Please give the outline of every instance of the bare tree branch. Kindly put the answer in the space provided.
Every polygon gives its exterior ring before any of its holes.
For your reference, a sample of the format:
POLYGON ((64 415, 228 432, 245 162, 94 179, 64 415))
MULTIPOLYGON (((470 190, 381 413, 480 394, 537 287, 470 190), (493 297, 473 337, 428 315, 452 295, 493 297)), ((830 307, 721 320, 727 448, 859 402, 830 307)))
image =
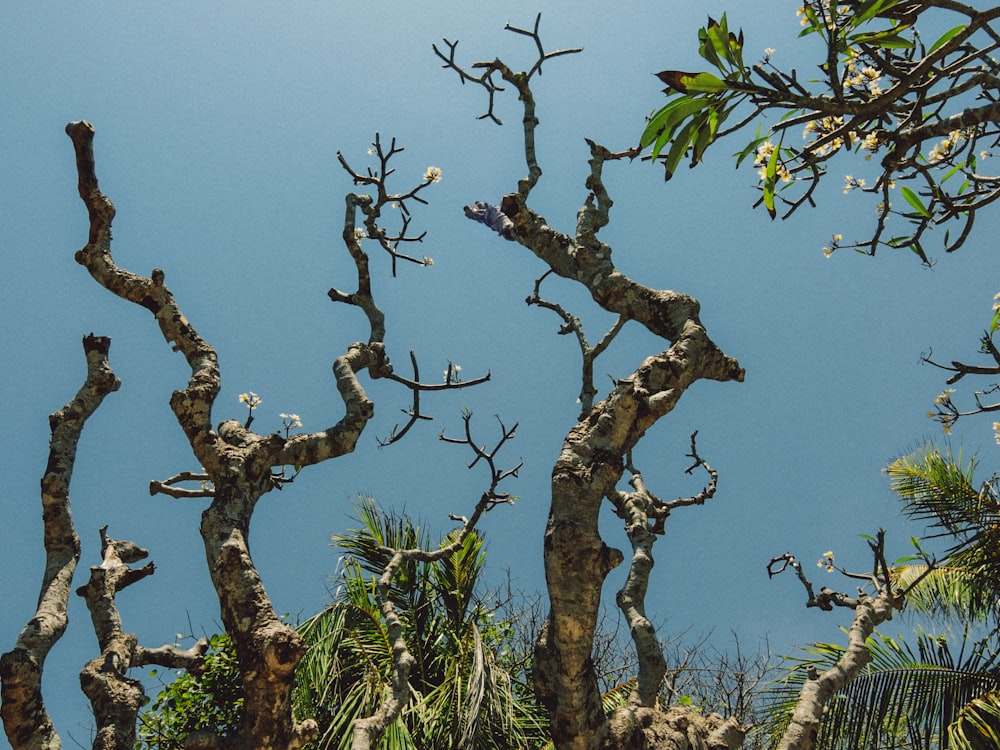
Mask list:
POLYGON ((112 370, 108 358, 110 339, 89 334, 83 341, 87 364, 87 378, 74 398, 49 418, 51 432, 48 465, 42 480, 42 509, 46 562, 36 612, 21 632, 13 648, 0 657, 0 686, 2 690, 0 710, 8 739, 14 749, 34 748, 45 750, 59 748, 61 743, 43 702, 41 682, 46 658, 50 650, 64 633, 68 623, 67 608, 72 579, 80 554, 80 540, 75 530, 70 509, 69 488, 75 463, 77 444, 86 421, 101 404, 105 396, 119 388, 120 382, 112 370))
POLYGON ((817 607, 825 611, 838 607, 853 609, 855 614, 848 632, 849 645, 833 667, 823 672, 811 675, 804 685, 788 726, 778 746, 778 750, 809 750, 813 747, 819 726, 827 704, 837 692, 858 676, 873 657, 866 644, 868 638, 881 623, 892 619, 893 611, 902 609, 906 593, 934 569, 934 562, 928 559, 925 571, 905 589, 894 588, 891 572, 885 557, 885 531, 880 529, 875 539, 868 541, 873 557, 872 573, 868 574, 850 574, 834 565, 832 552, 826 553, 821 563, 830 570, 837 570, 853 578, 863 580, 870 584, 870 591, 860 589, 855 597, 823 587, 817 595, 812 584, 802 571, 801 565, 789 552, 771 559, 767 567, 770 578, 791 567, 807 592, 807 607, 817 607))

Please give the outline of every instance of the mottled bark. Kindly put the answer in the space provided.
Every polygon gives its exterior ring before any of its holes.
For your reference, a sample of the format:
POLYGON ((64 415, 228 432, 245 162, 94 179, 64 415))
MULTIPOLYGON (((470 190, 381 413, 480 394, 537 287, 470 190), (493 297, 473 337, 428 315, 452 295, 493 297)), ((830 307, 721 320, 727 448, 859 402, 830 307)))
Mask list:
MULTIPOLYGON (((551 611, 536 648, 534 670, 536 693, 550 712, 554 740, 559 750, 598 750, 604 747, 632 747, 614 738, 604 712, 591 654, 604 580, 609 572, 624 560, 621 552, 606 545, 598 531, 598 516, 605 498, 615 497, 628 454, 652 425, 671 411, 687 388, 699 379, 742 381, 744 373, 737 361, 725 355, 709 337, 699 318, 699 302, 684 293, 649 288, 623 275, 613 264, 611 247, 597 239, 598 231, 608 223, 612 201, 603 184, 602 173, 606 161, 636 155, 631 151, 616 154, 590 141, 590 173, 585 184, 589 192, 578 214, 574 234, 558 232, 528 206, 529 195, 542 174, 536 155, 535 130, 538 124, 530 81, 545 60, 572 50, 544 54, 536 22, 534 30, 506 28, 534 39, 540 56, 528 72, 515 72, 498 59, 473 65, 486 72, 479 78, 469 75, 454 62, 455 45, 448 43, 451 54, 436 53, 465 80, 481 84, 489 93, 491 118, 494 92, 499 89, 490 76, 497 75, 516 90, 523 107, 524 151, 528 174, 518 182, 518 191, 504 196, 498 209, 510 222, 495 222, 504 238, 516 241, 546 263, 552 273, 582 284, 601 308, 619 316, 619 321, 636 321, 671 344, 666 350, 646 358, 630 376, 618 380, 608 397, 587 410, 566 438, 552 473, 552 502, 544 542, 545 571, 551 611)), ((472 219, 480 214, 466 209, 472 219)))
POLYGON ((806 590, 808 597, 806 606, 830 611, 837 607, 853 609, 855 613, 848 633, 848 645, 843 654, 831 668, 819 674, 810 674, 802 689, 788 726, 778 746, 778 750, 811 750, 815 745, 822 717, 831 698, 859 675, 872 658, 866 642, 878 626, 892 618, 894 610, 902 610, 907 592, 916 586, 934 567, 933 561, 928 558, 925 572, 904 589, 894 588, 891 571, 885 557, 885 532, 880 530, 874 540, 868 541, 875 560, 871 574, 850 573, 834 565, 832 553, 828 553, 825 564, 831 571, 836 570, 850 578, 864 581, 871 592, 850 596, 824 587, 817 594, 812 584, 806 577, 798 561, 789 553, 773 558, 768 566, 768 574, 772 577, 791 567, 806 590))
MULTIPOLYGON (((367 342, 351 344, 333 363, 333 376, 346 411, 332 427, 314 433, 291 436, 255 434, 248 422, 224 421, 213 431, 210 414, 221 383, 216 353, 185 318, 164 283, 165 272, 155 268, 148 279, 118 268, 111 255, 111 223, 116 209, 100 190, 95 173, 92 126, 83 120, 66 126, 76 151, 80 194, 90 214, 89 243, 75 257, 104 288, 151 311, 166 342, 183 354, 192 371, 186 387, 172 394, 170 405, 204 471, 196 473, 206 489, 191 491, 173 485, 196 474, 182 472, 169 480, 150 483, 150 493, 164 492, 175 497, 212 497, 211 504, 202 514, 201 529, 209 572, 220 601, 221 620, 234 645, 240 669, 244 699, 243 721, 237 732, 228 738, 197 734, 189 737, 188 746, 203 748, 299 748, 316 736, 315 721, 296 722, 292 716, 291 701, 294 670, 304 651, 302 638, 276 615, 253 562, 247 540, 255 504, 266 492, 287 482, 282 467, 295 466, 297 470, 351 452, 375 410, 356 374, 365 369, 372 378, 393 377, 416 393, 432 386, 395 377, 384 350, 385 320, 372 295, 368 256, 361 247, 362 238, 376 240, 393 258, 428 266, 431 259, 411 257, 397 250, 400 242, 419 238, 405 236, 409 218, 406 201, 426 202, 417 195, 438 179, 430 171, 418 185, 404 194, 388 194, 384 181, 387 161, 400 150, 393 144, 385 151, 376 137, 375 147, 383 167, 378 173, 356 174, 340 159, 357 183, 374 186, 377 197, 349 193, 342 237, 357 270, 357 291, 348 294, 332 288, 329 298, 358 307, 367 316, 371 333, 367 342), (382 210, 389 204, 403 211, 403 232, 391 237, 378 224, 382 210)), ((466 387, 467 383, 447 383, 446 388, 466 387)))
POLYGON ((608 729, 590 656, 604 579, 623 558, 621 551, 607 547, 598 531, 598 517, 604 498, 613 496, 624 471, 625 457, 655 422, 672 410, 686 389, 698 379, 743 380, 743 369, 712 342, 698 317, 699 305, 694 298, 677 292, 651 289, 635 282, 617 270, 611 260, 611 248, 597 240, 596 231, 607 223, 611 202, 601 182, 602 165, 614 155, 592 143, 591 173, 586 186, 592 190, 579 214, 575 237, 557 232, 527 206, 521 193, 506 195, 500 207, 514 223, 516 240, 546 262, 555 273, 583 284, 600 307, 646 326, 650 331, 673 342, 669 349, 647 358, 631 375, 618 381, 607 399, 596 404, 567 437, 552 474, 552 503, 545 536, 545 570, 551 608, 548 624, 536 652, 536 685, 552 716, 553 734, 560 749, 596 750, 604 745, 608 729))
POLYGON ((197 673, 203 668, 208 641, 204 638, 186 652, 168 645, 153 649, 142 649, 135 634, 124 632, 115 601, 116 594, 133 583, 154 573, 152 562, 138 569, 129 568, 129 564, 146 558, 149 552, 128 541, 110 539, 106 534, 107 526, 101 529, 103 562, 92 568, 89 583, 77 589, 77 594, 85 598, 102 654, 88 663, 80 674, 81 687, 90 700, 97 728, 93 745, 94 750, 133 750, 136 737, 136 722, 139 711, 145 701, 145 692, 140 682, 126 677, 128 669, 152 664, 186 668, 197 673))
POLYGON ((616 595, 616 602, 627 624, 635 646, 638 669, 635 686, 628 699, 630 707, 655 707, 660 689, 667 667, 655 628, 646 615, 645 600, 650 574, 654 565, 653 546, 658 535, 664 534, 664 521, 675 508, 691 505, 699 505, 714 496, 717 486, 718 473, 697 454, 695 433, 691 436, 693 464, 685 472, 690 473, 698 467, 704 467, 710 478, 709 484, 695 496, 665 501, 658 498, 647 489, 641 474, 629 463, 627 467, 632 475, 629 481, 635 492, 619 492, 610 496, 618 514, 625 522, 625 530, 632 545, 632 556, 626 583, 616 595))
MULTIPOLYGON (((247 541, 253 509, 261 496, 277 485, 273 470, 286 465, 307 466, 351 451, 374 410, 355 374, 365 368, 378 377, 391 371, 378 336, 379 328, 375 303, 360 305, 372 319, 373 336, 369 343, 354 344, 333 363, 333 375, 346 408, 343 418, 325 431, 286 439, 278 435, 259 436, 237 422, 223 422, 216 432, 211 425, 211 409, 219 389, 220 377, 216 353, 185 318, 164 283, 164 272, 156 268, 147 279, 118 268, 111 255, 111 223, 115 212, 113 204, 99 189, 94 166, 92 125, 84 121, 66 126, 76 151, 80 194, 90 214, 89 243, 75 257, 104 288, 151 311, 166 342, 184 355, 192 371, 185 389, 174 392, 170 404, 214 490, 213 502, 203 514, 201 526, 209 572, 220 600, 221 620, 232 639, 238 658, 245 697, 244 721, 235 736, 223 738, 197 736, 191 741, 201 747, 297 748, 309 741, 316 733, 315 721, 295 722, 290 709, 293 672, 303 651, 302 638, 276 615, 252 561, 247 541)), ((370 297, 363 288, 355 301, 370 297)))
POLYGON ((108 362, 110 339, 91 335, 85 337, 83 343, 87 361, 87 376, 84 385, 70 402, 49 417, 51 432, 48 466, 41 482, 42 512, 46 558, 40 596, 35 614, 21 632, 13 649, 0 657, 0 678, 2 685, 0 713, 9 742, 14 750, 54 750, 62 746, 42 700, 41 683, 45 660, 52 646, 60 639, 68 624, 67 607, 73 574, 80 555, 80 541, 73 524, 69 496, 69 487, 75 461, 77 444, 86 421, 100 405, 107 394, 118 389, 120 384, 108 362))
POLYGON ((643 707, 632 709, 619 709, 610 716, 608 746, 625 750, 737 750, 742 744, 744 732, 734 718, 725 719, 717 714, 705 715, 693 709, 680 706, 673 706, 664 711, 643 707))
POLYGON ((884 591, 873 598, 864 598, 857 602, 854 618, 848 632, 848 647, 833 667, 819 674, 816 679, 808 679, 803 687, 787 728, 778 746, 778 750, 811 750, 815 745, 821 719, 831 698, 860 674, 862 669, 873 659, 866 645, 867 639, 881 623, 892 618, 892 610, 902 608, 902 597, 889 591, 884 591))

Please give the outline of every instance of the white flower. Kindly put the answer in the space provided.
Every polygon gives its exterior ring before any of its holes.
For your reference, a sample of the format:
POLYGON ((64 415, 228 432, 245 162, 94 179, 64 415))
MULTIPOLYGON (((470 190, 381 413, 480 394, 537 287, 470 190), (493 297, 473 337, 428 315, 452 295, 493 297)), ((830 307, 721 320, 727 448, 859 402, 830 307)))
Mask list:
POLYGON ((940 405, 950 401, 950 395, 955 392, 955 389, 947 388, 942 391, 935 399, 935 403, 940 405))
POLYGON ((247 392, 239 395, 239 401, 248 405, 250 409, 256 408, 263 401, 255 392, 247 392))
POLYGON ((433 166, 429 166, 423 176, 423 179, 430 182, 439 182, 441 178, 441 169, 433 166))

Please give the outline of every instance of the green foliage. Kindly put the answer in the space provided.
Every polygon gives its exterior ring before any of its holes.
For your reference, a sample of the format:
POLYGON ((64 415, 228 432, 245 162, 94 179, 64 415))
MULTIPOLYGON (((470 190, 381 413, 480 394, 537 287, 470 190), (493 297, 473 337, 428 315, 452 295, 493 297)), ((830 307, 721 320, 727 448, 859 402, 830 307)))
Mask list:
POLYGON ((735 154, 738 164, 754 153, 762 204, 773 219, 780 201, 787 217, 804 203, 815 205, 815 191, 837 155, 854 155, 854 169, 844 168, 845 193, 855 190, 876 196, 874 231, 870 237, 844 243, 839 239, 827 253, 845 245, 873 255, 879 246, 909 249, 928 264, 925 234, 944 226, 943 244, 949 252, 961 246, 970 234, 976 212, 1000 197, 1000 181, 978 169, 978 162, 991 156, 1000 132, 1000 110, 994 93, 998 64, 987 55, 995 46, 1000 8, 976 9, 966 5, 931 6, 890 0, 833 3, 828 0, 805 0, 799 9, 801 36, 821 39, 822 49, 816 64, 820 77, 801 81, 795 69, 785 70, 773 65, 774 50, 766 50, 762 59, 750 65, 744 61, 744 35, 731 32, 725 16, 698 31, 698 52, 714 70, 699 72, 667 70, 657 74, 667 86, 668 103, 651 114, 638 144, 650 160, 662 162, 668 180, 688 155, 691 168, 701 162, 709 144, 756 122, 756 136, 735 154), (938 30, 930 47, 924 45, 917 22, 938 30), (793 127, 802 127, 802 143, 797 146, 789 136, 793 127), (738 111, 737 122, 726 129, 721 126, 738 111), (898 181, 903 201, 892 201, 898 181), (948 26, 949 15, 963 22, 948 26), (852 176, 859 170, 869 173, 864 177, 852 176), (954 238, 948 224, 958 225, 954 238))
MULTIPOLYGON (((906 609, 944 619, 942 625, 966 634, 975 626, 985 635, 970 645, 964 638, 957 654, 946 638, 917 631, 915 650, 903 641, 876 634, 866 642, 873 659, 858 678, 832 698, 821 724, 818 745, 832 750, 867 747, 979 750, 997 747, 1000 734, 1000 637, 998 602, 1000 595, 1000 515, 995 476, 978 488, 973 484, 977 462, 930 445, 893 461, 886 470, 895 493, 901 498, 904 514, 927 523, 950 544, 945 559, 927 574, 927 564, 912 564, 913 557, 898 561, 893 571, 893 583, 903 590, 919 579, 919 583, 906 594, 906 609)), ((786 659, 786 675, 767 694, 767 731, 771 738, 781 736, 810 669, 822 672, 832 667, 845 651, 840 645, 816 644, 803 657, 786 659)), ((918 553, 924 555, 920 541, 914 540, 918 553)))
POLYGON ((699 31, 699 53, 723 74, 721 78, 710 72, 692 73, 671 70, 659 72, 658 77, 669 87, 664 91, 669 94, 672 89, 680 94, 652 115, 640 139, 641 149, 651 148, 653 159, 660 158, 662 152, 669 144, 670 148, 663 160, 666 178, 670 180, 682 158, 690 151, 692 168, 700 161, 705 151, 718 135, 719 129, 742 98, 732 91, 743 71, 742 45, 743 41, 742 32, 738 35, 729 32, 726 15, 718 22, 710 18, 707 27, 699 31))
MULTIPOLYGON (((473 532, 453 556, 434 563, 408 561, 399 568, 388 595, 403 622, 404 638, 417 663, 410 675, 412 699, 382 746, 396 748, 535 748, 545 743, 547 722, 533 698, 523 666, 504 660, 516 635, 514 623, 504 619, 478 595, 479 579, 486 560, 482 537, 473 532)), ((430 536, 406 517, 379 511, 372 500, 363 498, 356 509, 363 526, 333 539, 350 556, 344 566, 343 583, 334 603, 300 628, 311 647, 300 668, 300 697, 320 715, 329 713, 331 720, 320 741, 321 748, 347 748, 350 724, 359 717, 373 713, 380 703, 393 666, 393 647, 379 612, 373 581, 388 563, 391 549, 432 549, 430 536)))
MULTIPOLYGON (((982 723, 974 722, 970 707, 967 720, 960 725, 969 743, 960 743, 952 725, 974 702, 982 707, 976 719, 998 710, 995 693, 1000 687, 1000 668, 983 647, 975 648, 965 658, 953 652, 946 638, 917 631, 915 649, 905 642, 876 634, 866 642, 873 658, 861 675, 832 699, 820 727, 817 746, 833 750, 874 747, 903 748, 975 747, 983 740, 982 723)), ((781 736, 811 667, 819 672, 830 669, 843 654, 841 645, 816 644, 804 650, 805 656, 786 658, 786 676, 775 683, 766 696, 769 719, 765 732, 774 739, 781 736)))
MULTIPOLYGON (((547 721, 542 708, 535 703, 520 641, 526 640, 515 622, 479 595, 479 578, 486 560, 482 537, 472 532, 453 556, 434 563, 410 561, 401 565, 388 595, 402 618, 407 645, 417 662, 410 674, 411 698, 400 719, 388 730, 379 747, 392 750, 462 748, 513 750, 542 747, 547 741, 547 721)), ((381 512, 369 498, 362 498, 356 508, 361 526, 333 539, 347 553, 338 589, 330 606, 297 627, 308 648, 297 669, 294 705, 297 718, 316 718, 321 732, 315 749, 350 748, 354 720, 374 713, 383 700, 393 667, 393 650, 375 593, 374 578, 380 576, 394 549, 432 549, 430 535, 405 516, 381 512)), ((139 748, 180 747, 187 732, 198 727, 228 731, 239 721, 239 677, 230 643, 224 635, 213 637, 209 668, 201 678, 183 672, 164 689, 145 715, 139 748)))
MULTIPOLYGON (((238 727, 241 717, 243 697, 236 657, 230 639, 225 635, 213 635, 205 658, 205 672, 199 676, 186 671, 180 671, 172 682, 164 684, 156 697, 140 717, 136 748, 182 748, 187 737, 193 731, 202 730, 220 734, 228 733, 238 727)), ((157 670, 152 670, 149 676, 157 676, 157 670)))
POLYGON ((952 543, 941 573, 930 578, 930 591, 918 591, 913 603, 926 603, 930 610, 936 602, 939 609, 959 612, 974 619, 996 614, 1000 573, 1000 510, 996 476, 976 488, 973 477, 978 463, 974 459, 963 463, 961 453, 954 457, 950 450, 929 446, 896 460, 887 468, 892 488, 904 503, 903 512, 913 518, 924 521, 952 543))

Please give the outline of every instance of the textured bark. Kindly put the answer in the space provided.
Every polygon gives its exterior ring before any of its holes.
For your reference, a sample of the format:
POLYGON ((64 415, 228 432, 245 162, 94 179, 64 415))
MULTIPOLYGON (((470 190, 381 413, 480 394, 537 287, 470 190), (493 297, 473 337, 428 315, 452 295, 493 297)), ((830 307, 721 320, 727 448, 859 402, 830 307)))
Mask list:
POLYGON ((717 714, 706 715, 685 707, 675 706, 661 712, 650 708, 619 709, 610 717, 608 746, 625 750, 737 750, 742 744, 744 733, 735 719, 724 719, 717 714))
POLYGON ((135 742, 137 715, 146 698, 141 683, 126 676, 127 669, 139 665, 137 659, 138 641, 134 634, 124 632, 115 602, 116 594, 130 584, 153 573, 154 568, 151 563, 135 571, 127 564, 147 557, 149 552, 131 543, 108 539, 105 526, 101 529, 103 560, 101 565, 92 567, 89 583, 77 590, 77 594, 85 598, 101 650, 101 656, 89 662, 80 674, 81 687, 91 702, 97 728, 93 745, 94 750, 132 750, 135 742))
POLYGON ((901 608, 903 599, 900 593, 887 590, 872 598, 864 598, 856 603, 854 619, 848 632, 849 642, 848 647, 834 666, 806 682, 801 692, 789 724, 778 746, 778 750, 810 750, 814 747, 820 724, 826 705, 835 694, 858 676, 872 658, 866 644, 867 639, 881 623, 891 619, 893 610, 901 608))
POLYGON ((590 656, 604 579, 623 559, 622 553, 605 545, 598 531, 599 512, 604 499, 613 495, 623 474, 625 457, 656 421, 671 411, 687 388, 699 379, 743 380, 743 369, 712 342, 698 317, 699 304, 689 295, 646 287, 621 274, 611 262, 611 248, 596 239, 596 230, 606 224, 611 203, 601 181, 602 164, 611 154, 593 145, 592 171, 587 185, 592 191, 579 216, 576 236, 572 237, 552 230, 543 219, 528 208, 521 193, 504 196, 501 209, 514 222, 516 240, 546 262, 556 274, 582 283, 601 307, 644 325, 652 332, 673 342, 667 350, 647 358, 631 375, 618 381, 609 396, 592 408, 566 438, 552 474, 552 503, 545 536, 544 559, 551 610, 548 623, 536 652, 535 674, 539 696, 550 710, 557 747, 592 750, 602 747, 609 733, 590 656))
POLYGON ((87 376, 84 385, 72 400, 49 418, 52 435, 47 468, 41 482, 42 511, 46 557, 45 569, 36 613, 22 630, 13 649, 0 657, 0 678, 2 685, 0 713, 9 742, 14 750, 53 750, 62 746, 44 704, 40 687, 47 653, 64 633, 68 623, 67 606, 73 574, 80 555, 80 541, 73 524, 69 496, 69 487, 75 461, 77 444, 86 421, 100 405, 107 394, 118 389, 120 384, 108 362, 110 339, 91 335, 83 341, 87 362, 87 376))
POLYGON ((672 510, 683 506, 700 505, 715 495, 717 487, 718 473, 697 454, 696 431, 691 437, 692 452, 688 454, 695 462, 685 471, 689 474, 699 467, 704 467, 710 478, 709 484, 694 496, 665 502, 649 492, 641 475, 630 462, 627 468, 633 474, 628 483, 634 488, 635 492, 619 492, 610 496, 618 514, 625 522, 625 530, 632 545, 632 557, 626 583, 616 596, 616 602, 627 624, 635 646, 638 670, 635 685, 628 699, 629 707, 655 707, 667 667, 655 629, 645 612, 645 598, 654 561, 652 549, 657 536, 664 533, 664 522, 672 510))
POLYGON ((848 632, 849 645, 835 664, 823 673, 811 672, 801 691, 787 728, 778 745, 778 750, 810 750, 815 745, 821 720, 830 699, 859 675, 872 658, 866 642, 879 625, 892 619, 893 610, 902 610, 907 593, 920 583, 935 567, 933 559, 925 558, 925 571, 905 588, 897 588, 885 556, 885 530, 879 530, 875 538, 868 541, 874 557, 873 571, 868 574, 855 574, 833 565, 832 553, 828 553, 826 564, 829 570, 836 570, 853 580, 861 580, 874 589, 871 595, 859 591, 858 596, 849 596, 824 587, 817 593, 794 556, 788 553, 772 558, 768 566, 768 576, 773 577, 791 568, 806 591, 808 597, 806 606, 828 611, 838 607, 855 610, 853 620, 848 632))
MULTIPOLYGON (((590 173, 585 184, 589 193, 577 215, 574 235, 558 232, 528 206, 529 195, 542 174, 536 155, 535 130, 539 122, 529 81, 547 59, 576 50, 543 53, 537 18, 534 30, 506 28, 534 39, 540 58, 528 72, 515 72, 498 59, 473 65, 485 73, 473 77, 454 62, 455 45, 449 42, 450 56, 434 50, 465 81, 477 82, 489 92, 492 120, 494 93, 500 90, 490 76, 498 75, 516 90, 523 107, 523 145, 528 174, 518 181, 518 191, 504 196, 498 208, 508 221, 487 221, 506 239, 518 242, 547 264, 551 272, 582 284, 600 307, 619 316, 619 324, 634 320, 671 344, 666 350, 645 359, 631 375, 618 381, 608 398, 586 409, 566 438, 552 473, 552 500, 543 546, 550 612, 536 647, 534 671, 536 693, 550 713, 554 741, 559 750, 597 750, 603 747, 632 747, 613 738, 603 708, 591 654, 604 579, 623 560, 623 553, 606 545, 598 532, 598 517, 604 498, 615 498, 627 455, 656 421, 671 411, 687 388, 699 379, 743 381, 744 370, 713 343, 699 319, 699 302, 686 294, 643 286, 618 271, 611 260, 611 248, 596 237, 608 222, 612 201, 603 184, 602 173, 606 161, 636 155, 633 151, 615 154, 590 141, 590 173)), ((649 661, 641 702, 651 701, 656 666, 649 661)), ((490 214, 478 203, 465 209, 468 217, 481 222, 490 214)), ((587 397, 591 389, 585 377, 582 393, 587 397)), ((650 638, 639 638, 639 643, 648 648, 650 638)), ((527 301, 537 303, 538 284, 534 296, 527 301)))
POLYGON ((291 715, 292 674, 304 650, 301 637, 277 617, 251 558, 247 541, 252 514, 257 501, 278 484, 273 469, 289 465, 302 467, 351 452, 374 409, 355 374, 364 368, 377 378, 392 372, 380 341, 381 319, 366 285, 367 259, 359 250, 352 225, 348 245, 358 251, 359 291, 350 299, 368 314, 374 332, 369 342, 354 344, 333 363, 333 374, 345 407, 345 416, 327 430, 286 439, 276 434, 261 437, 239 422, 223 422, 216 432, 211 425, 211 408, 219 390, 220 376, 216 353, 184 317, 164 283, 164 272, 156 268, 148 279, 118 268, 111 255, 111 223, 116 209, 100 190, 95 173, 92 126, 83 120, 66 126, 76 151, 80 195, 90 215, 89 242, 75 256, 97 282, 110 291, 151 311, 166 342, 185 357, 192 371, 186 387, 172 394, 170 405, 215 492, 211 504, 203 513, 201 526, 209 572, 220 601, 221 618, 237 652, 245 698, 243 724, 234 736, 221 738, 202 735, 190 738, 191 746, 229 748, 298 748, 316 736, 315 721, 296 722, 291 715))
POLYGON ((77 590, 77 594, 85 597, 102 654, 88 663, 80 674, 81 687, 90 700, 97 727, 93 744, 94 750, 133 750, 136 737, 136 722, 138 713, 145 701, 145 692, 140 682, 126 677, 127 669, 153 664, 187 669, 198 674, 203 669, 208 640, 203 638, 189 650, 183 651, 170 645, 148 650, 140 646, 134 634, 124 632, 115 601, 118 591, 154 573, 152 562, 138 569, 129 568, 129 564, 146 558, 149 552, 128 541, 110 539, 105 525, 101 530, 103 564, 91 568, 90 582, 77 590))
POLYGON ((591 654, 604 578, 622 559, 622 553, 606 546, 598 531, 599 510, 605 497, 613 493, 624 469, 624 457, 659 417, 671 410, 685 389, 698 378, 722 373, 731 365, 720 356, 697 321, 691 321, 675 345, 658 356, 648 358, 630 377, 620 381, 608 399, 595 405, 589 416, 569 433, 553 471, 551 508, 545 536, 545 570, 551 608, 548 627, 536 653, 536 676, 542 682, 540 693, 553 715, 554 736, 559 748, 601 748, 607 731, 591 654))

